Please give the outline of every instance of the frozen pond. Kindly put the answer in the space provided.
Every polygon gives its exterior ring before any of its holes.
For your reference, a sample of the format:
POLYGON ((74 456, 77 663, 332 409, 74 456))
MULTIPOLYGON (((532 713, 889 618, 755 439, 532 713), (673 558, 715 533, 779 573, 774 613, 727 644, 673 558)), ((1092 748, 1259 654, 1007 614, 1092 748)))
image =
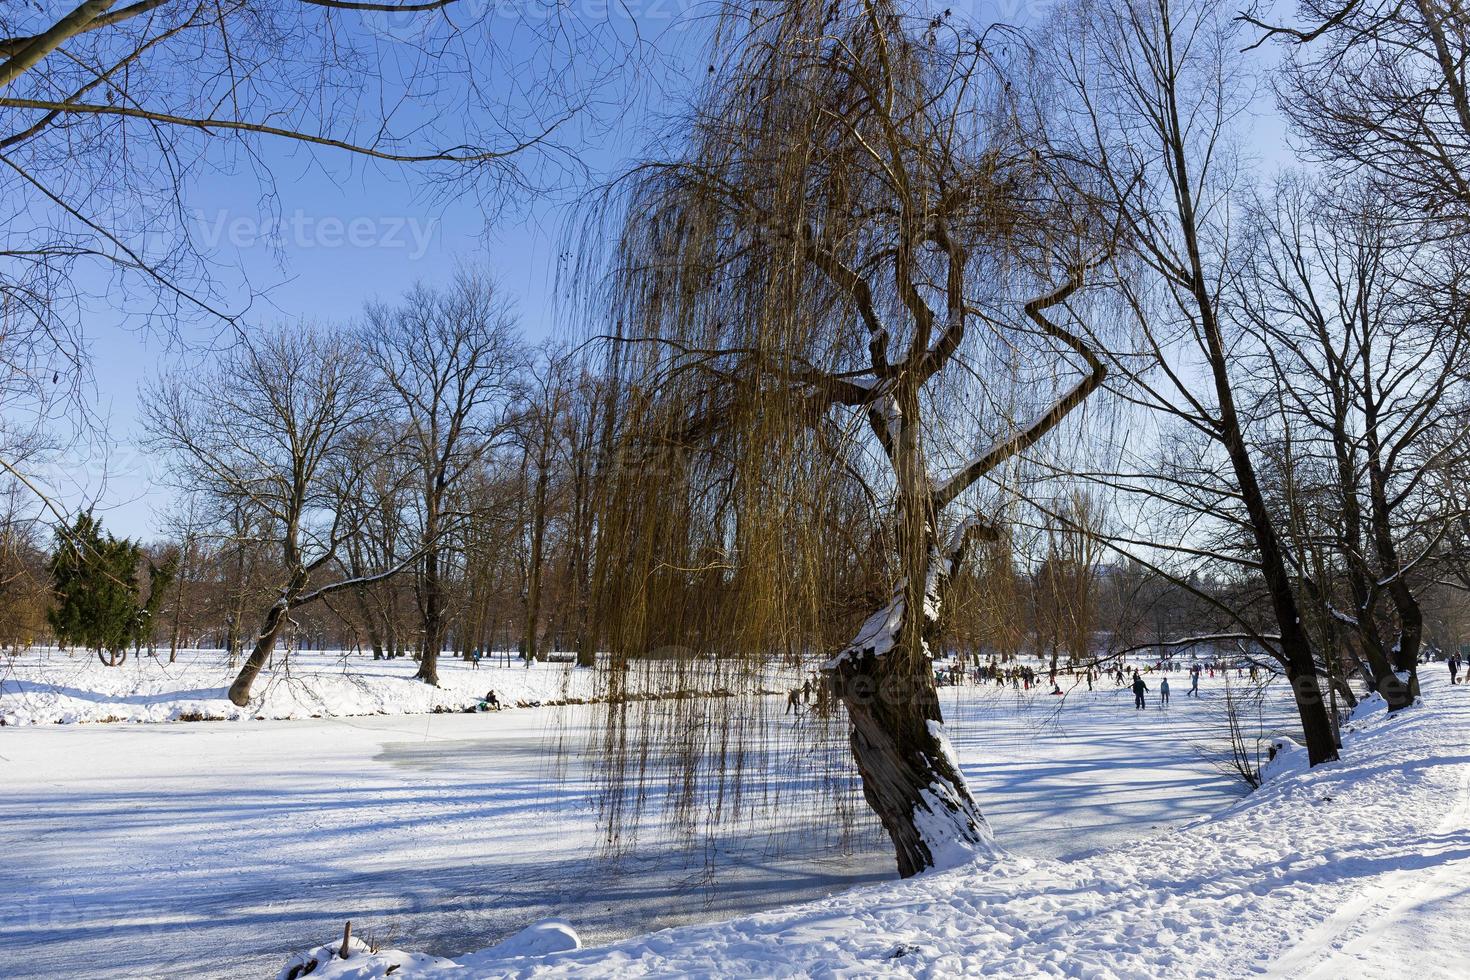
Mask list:
MULTIPOLYGON (((0 956, 7 976, 160 976, 177 959, 219 962, 221 976, 271 975, 288 953, 337 935, 345 918, 372 938, 449 955, 483 947, 539 918, 568 919, 591 942, 800 901, 892 876, 891 858, 875 823, 862 811, 844 853, 827 828, 803 816, 736 828, 693 850, 654 829, 614 863, 603 859, 593 788, 580 772, 560 773, 548 746, 569 722, 553 708, 484 715, 430 715, 301 721, 59 726, 1 730, 0 881, 9 900, 0 920, 0 956)), ((1184 698, 1181 680, 1170 709, 1134 712, 1128 693, 1110 689, 1058 699, 991 689, 955 688, 942 692, 953 740, 983 807, 1003 845, 1027 856, 1066 858, 1180 825, 1230 804, 1244 789, 1204 757, 1220 723, 1217 691, 1199 703, 1184 698)))

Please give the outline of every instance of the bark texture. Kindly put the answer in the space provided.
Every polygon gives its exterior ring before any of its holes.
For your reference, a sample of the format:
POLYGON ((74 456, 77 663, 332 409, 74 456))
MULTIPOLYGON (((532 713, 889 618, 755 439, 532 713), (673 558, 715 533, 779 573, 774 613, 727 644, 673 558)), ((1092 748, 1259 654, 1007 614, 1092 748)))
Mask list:
POLYGON ((994 851, 990 831, 941 735, 942 717, 932 674, 926 665, 921 673, 903 668, 913 660, 895 649, 880 655, 869 649, 847 651, 833 666, 830 676, 834 691, 846 708, 851 725, 850 746, 862 780, 864 796, 893 841, 900 876, 909 877, 927 869, 948 867, 994 851))

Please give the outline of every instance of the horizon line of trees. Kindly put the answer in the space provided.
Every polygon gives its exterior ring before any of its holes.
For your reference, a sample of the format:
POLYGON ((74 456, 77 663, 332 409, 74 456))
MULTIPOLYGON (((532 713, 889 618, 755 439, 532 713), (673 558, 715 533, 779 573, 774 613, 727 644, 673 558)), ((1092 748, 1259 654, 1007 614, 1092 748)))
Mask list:
MULTIPOLYGON (((204 521, 196 505, 149 542, 112 538, 93 511, 82 511, 69 526, 52 527, 48 550, 45 521, 12 511, 0 518, 0 648, 15 654, 31 646, 53 645, 99 651, 109 663, 123 650, 176 653, 188 649, 218 649, 235 664, 251 646, 251 626, 264 620, 286 575, 268 544, 268 532, 231 511, 223 524, 204 521), (70 594, 88 602, 120 582, 134 597, 131 633, 110 642, 94 642, 83 630, 58 628, 56 621, 70 594)), ((1121 655, 1189 656, 1189 638, 1260 658, 1249 638, 1212 635, 1213 604, 1252 602, 1250 580, 1191 571, 1184 583, 1107 550, 1102 529, 1085 527, 1099 518, 1097 502, 1078 494, 1055 505, 1067 518, 1014 529, 1002 541, 982 550, 957 573, 952 609, 939 649, 969 662, 1039 658, 1054 671, 1098 666, 1121 655)), ((513 440, 485 460, 473 484, 481 502, 444 541, 444 624, 439 652, 467 659, 475 650, 535 658, 554 652, 576 654, 584 667, 597 662, 597 643, 588 641, 587 609, 596 601, 582 592, 594 575, 595 542, 577 538, 591 509, 582 500, 591 466, 571 452, 513 440), (537 500, 536 483, 544 483, 545 514, 539 520, 525 504, 537 500), (540 589, 536 627, 528 630, 533 585, 540 589), (530 565, 538 533, 542 568, 534 577, 530 565)), ((420 566, 411 563, 392 575, 346 589, 348 600, 295 607, 280 639, 288 649, 329 650, 422 660, 426 636, 417 602, 420 566)), ((1452 652, 1470 645, 1470 604, 1455 582, 1421 586, 1425 652, 1452 652)), ((1355 676, 1371 690, 1372 670, 1361 647, 1338 630, 1333 680, 1350 707, 1357 699, 1347 681, 1355 676)), ((344 542, 343 559, 324 572, 324 585, 361 579, 371 531, 365 527, 344 542)), ((876 576, 846 599, 850 618, 883 589, 876 576)), ((414 538, 405 522, 396 546, 410 551, 414 538)), ((720 582, 691 583, 717 593, 720 582)))

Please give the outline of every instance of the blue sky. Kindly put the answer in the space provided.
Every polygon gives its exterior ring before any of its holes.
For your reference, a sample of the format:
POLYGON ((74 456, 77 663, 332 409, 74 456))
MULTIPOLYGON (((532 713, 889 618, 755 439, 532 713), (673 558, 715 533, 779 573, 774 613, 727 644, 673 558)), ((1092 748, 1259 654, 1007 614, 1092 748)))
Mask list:
MULTIPOLYGON (((226 307, 237 310, 254 293, 246 320, 259 323, 301 320, 348 324, 369 300, 392 300, 417 282, 444 283, 463 265, 492 273, 518 310, 526 337, 534 342, 568 328, 559 318, 554 297, 558 253, 564 250, 570 200, 619 171, 639 151, 649 118, 678 107, 679 90, 687 88, 678 64, 681 53, 696 50, 699 33, 692 0, 643 0, 621 11, 583 0, 569 8, 578 16, 624 18, 636 14, 640 35, 658 57, 657 74, 640 73, 635 94, 626 79, 602 90, 604 99, 631 103, 600 106, 568 138, 586 172, 546 197, 490 199, 485 206, 472 194, 446 195, 443 186, 425 187, 424 174, 409 166, 363 166, 339 153, 308 153, 284 141, 260 145, 261 159, 274 176, 276 199, 262 208, 262 184, 248 167, 198 183, 189 195, 194 234, 218 264, 220 282, 227 284, 226 307)), ((149 539, 159 534, 158 512, 177 495, 166 483, 163 462, 139 447, 138 393, 162 370, 191 356, 115 309, 104 297, 82 312, 94 375, 90 399, 103 430, 38 474, 65 506, 94 505, 114 533, 149 539)), ((185 336, 186 343, 208 344, 217 334, 217 324, 185 336)), ((101 279, 93 291, 105 295, 101 279)))
MULTIPOLYGON (((407 181, 356 176, 336 183, 317 173, 293 174, 302 168, 287 161, 278 171, 283 241, 279 249, 267 240, 274 217, 264 214, 249 200, 231 200, 231 194, 198 194, 200 234, 217 242, 214 249, 222 264, 244 269, 253 289, 267 291, 251 308, 249 319, 258 322, 302 320, 343 323, 353 320, 368 300, 391 300, 418 281, 444 282, 461 263, 492 271, 519 309, 526 335, 534 341, 558 329, 551 299, 561 221, 558 211, 544 206, 504 219, 487 229, 477 204, 471 200, 429 205, 407 181)), ((163 338, 97 310, 102 327, 89 328, 97 414, 106 421, 107 439, 65 464, 73 468, 72 496, 102 495, 99 508, 115 533, 148 537, 154 533, 153 511, 173 497, 170 488, 158 486, 158 462, 138 451, 136 419, 140 387, 180 356, 163 338)))
MULTIPOLYGON (((309 155, 282 143, 262 147, 279 195, 271 215, 260 208, 261 185, 247 172, 199 185, 189 202, 199 214, 194 228, 224 269, 241 269, 255 291, 269 287, 248 318, 257 322, 307 320, 346 324, 358 315, 367 300, 391 300, 416 282, 443 283, 462 263, 493 272, 518 309, 527 338, 537 340, 573 326, 560 320, 553 295, 557 254, 563 249, 567 199, 617 170, 642 147, 651 117, 677 110, 689 84, 680 71, 680 58, 697 53, 702 31, 693 13, 699 0, 634 0, 638 28, 665 61, 657 78, 641 77, 642 97, 635 105, 604 107, 601 120, 608 128, 579 148, 591 179, 564 188, 553 200, 514 203, 490 226, 474 197, 429 197, 413 168, 361 167, 334 155, 309 155), (269 243, 274 219, 281 218, 279 246, 269 243)), ((94 408, 105 424, 105 436, 69 455, 42 477, 66 505, 95 504, 115 533, 148 539, 160 532, 156 515, 176 495, 162 480, 162 463, 138 448, 138 390, 178 357, 161 337, 148 335, 102 303, 85 314, 95 373, 94 408)), ((952 5, 957 15, 1022 24, 1043 17, 1048 4, 1019 0, 972 0, 952 5)), ((1264 98, 1247 152, 1268 170, 1287 161, 1281 124, 1264 98)), ((598 0, 583 0, 583 15, 620 16, 598 0)), ((693 59, 694 78, 702 77, 703 58, 693 59)))

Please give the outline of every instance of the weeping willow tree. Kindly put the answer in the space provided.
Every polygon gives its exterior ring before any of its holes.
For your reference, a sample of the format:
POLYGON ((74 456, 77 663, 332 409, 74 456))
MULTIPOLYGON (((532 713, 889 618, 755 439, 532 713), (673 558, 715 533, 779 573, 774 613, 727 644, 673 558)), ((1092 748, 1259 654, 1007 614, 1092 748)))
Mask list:
MULTIPOLYGON (((619 222, 612 253, 610 373, 619 422, 609 433, 599 518, 597 618, 612 681, 605 750, 620 768, 667 760, 682 768, 685 804, 697 795, 695 772, 713 750, 721 774, 749 763, 752 730, 770 721, 758 698, 776 676, 821 683, 812 715, 844 721, 864 796, 893 842, 901 875, 994 853, 989 831, 947 743, 931 664, 955 572, 974 543, 999 536, 987 515, 999 474, 1078 408, 1102 382, 1105 369, 1072 328, 1072 301, 1107 246, 1087 201, 1065 197, 1011 86, 1026 65, 1021 39, 997 28, 982 32, 893 0, 799 0, 775 5, 725 8, 705 86, 662 157, 635 168, 602 212, 619 222), (711 684, 732 697, 667 698, 661 726, 631 719, 633 667, 650 659, 662 664, 665 691, 711 684)), ((716 815, 734 805, 727 777, 699 812, 716 815)))

